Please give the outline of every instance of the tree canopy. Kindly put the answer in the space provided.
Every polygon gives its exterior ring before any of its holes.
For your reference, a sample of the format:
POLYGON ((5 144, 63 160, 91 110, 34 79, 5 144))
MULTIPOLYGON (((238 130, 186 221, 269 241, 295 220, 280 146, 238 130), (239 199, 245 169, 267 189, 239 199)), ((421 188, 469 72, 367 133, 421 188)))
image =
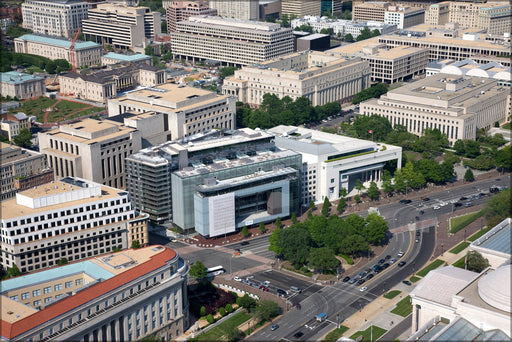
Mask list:
POLYGON ((377 98, 381 95, 386 93, 388 88, 387 84, 381 83, 377 83, 379 84, 373 85, 370 88, 364 89, 358 93, 354 95, 353 101, 352 102, 353 104, 357 104, 368 99, 373 98, 377 98))
POLYGON ((189 274, 193 277, 199 280, 199 279, 203 279, 207 277, 207 269, 205 265, 200 261, 196 261, 192 266, 190 266, 189 274))
POLYGON ((30 147, 32 144, 31 140, 33 138, 31 133, 29 129, 28 128, 24 128, 22 129, 21 129, 18 135, 13 138, 13 143, 21 147, 30 147))

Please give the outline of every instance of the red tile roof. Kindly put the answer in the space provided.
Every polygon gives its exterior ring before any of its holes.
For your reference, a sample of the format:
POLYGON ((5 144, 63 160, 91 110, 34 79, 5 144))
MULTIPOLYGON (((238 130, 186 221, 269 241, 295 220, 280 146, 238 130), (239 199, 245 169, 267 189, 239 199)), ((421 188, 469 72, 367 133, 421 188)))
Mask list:
MULTIPOLYGON (((151 257, 149 261, 145 262, 134 267, 129 270, 90 287, 64 299, 14 323, 10 323, 2 320, 0 324, 1 336, 10 339, 15 337, 52 319, 57 317, 102 295, 147 274, 148 273, 163 266, 177 255, 174 250, 165 247, 165 250, 151 257)), ((151 246, 152 249, 157 246, 151 246)))

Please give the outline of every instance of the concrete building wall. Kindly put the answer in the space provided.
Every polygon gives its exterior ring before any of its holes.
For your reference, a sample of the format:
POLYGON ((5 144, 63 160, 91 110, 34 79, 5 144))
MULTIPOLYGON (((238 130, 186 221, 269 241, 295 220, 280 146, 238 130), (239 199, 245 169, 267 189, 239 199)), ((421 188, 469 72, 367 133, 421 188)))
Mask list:
POLYGON ((234 0, 230 1, 220 0, 209 0, 209 4, 210 8, 217 10, 217 15, 224 17, 237 19, 250 20, 259 20, 259 0, 234 0))
POLYGON ((297 17, 301 17, 309 15, 316 16, 321 16, 321 1, 311 0, 281 0, 281 9, 282 15, 286 15, 290 16, 293 15, 297 17))
POLYGON ((14 81, 15 82, 1 82, 0 86, 2 97, 10 96, 11 98, 26 99, 40 96, 45 93, 45 87, 44 78, 39 78, 30 79, 26 80, 22 83, 14 81))

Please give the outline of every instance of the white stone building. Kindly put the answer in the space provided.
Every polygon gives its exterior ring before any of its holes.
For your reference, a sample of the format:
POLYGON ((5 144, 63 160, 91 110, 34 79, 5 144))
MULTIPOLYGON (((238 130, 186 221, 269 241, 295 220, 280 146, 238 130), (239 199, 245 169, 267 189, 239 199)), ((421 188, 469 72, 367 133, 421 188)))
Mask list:
POLYGON ((259 0, 234 0, 230 1, 220 0, 209 0, 209 4, 210 8, 217 10, 217 14, 222 17, 238 19, 247 20, 259 20, 259 0))
POLYGON ((314 106, 321 105, 331 102, 347 102, 357 93, 370 86, 370 71, 368 63, 358 58, 347 59, 322 52, 306 51, 283 56, 257 65, 245 66, 224 80, 223 93, 227 95, 236 96, 238 100, 255 107, 261 105, 264 93, 274 94, 280 98, 288 96, 294 100, 300 97, 307 97, 314 106))
POLYGON ((40 96, 44 94, 45 90, 44 78, 35 75, 31 75, 14 71, 7 72, 0 73, 0 88, 2 96, 9 96, 12 98, 16 97, 18 99, 26 99, 40 96))
POLYGON ((299 127, 280 125, 266 131, 275 135, 275 143, 277 147, 294 151, 301 154, 303 163, 302 177, 302 195, 301 204, 306 207, 312 199, 315 203, 322 203, 326 197, 331 201, 339 199, 341 187, 349 192, 353 190, 358 178, 364 183, 368 183, 372 181, 380 182, 385 163, 396 162, 396 168, 401 168, 402 148, 395 146, 342 136, 299 127))
POLYGON ((36 33, 55 36, 63 36, 72 39, 82 25, 82 21, 87 18, 88 12, 90 7, 89 2, 73 0, 56 0, 52 1, 32 0, 26 0, 22 5, 23 27, 31 30, 36 33))

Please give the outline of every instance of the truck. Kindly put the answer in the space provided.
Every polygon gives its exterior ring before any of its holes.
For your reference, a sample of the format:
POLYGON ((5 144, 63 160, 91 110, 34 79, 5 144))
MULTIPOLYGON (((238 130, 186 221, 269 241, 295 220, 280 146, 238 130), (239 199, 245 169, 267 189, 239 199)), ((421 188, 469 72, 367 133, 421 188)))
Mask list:
POLYGON ((327 317, 326 313, 324 312, 320 313, 320 314, 316 316, 316 320, 319 322, 323 322, 327 317))

